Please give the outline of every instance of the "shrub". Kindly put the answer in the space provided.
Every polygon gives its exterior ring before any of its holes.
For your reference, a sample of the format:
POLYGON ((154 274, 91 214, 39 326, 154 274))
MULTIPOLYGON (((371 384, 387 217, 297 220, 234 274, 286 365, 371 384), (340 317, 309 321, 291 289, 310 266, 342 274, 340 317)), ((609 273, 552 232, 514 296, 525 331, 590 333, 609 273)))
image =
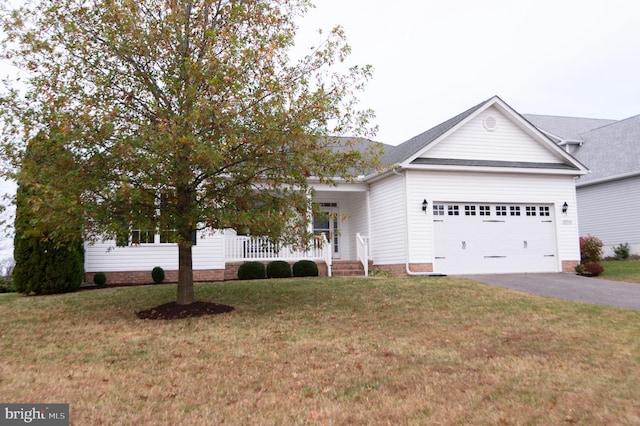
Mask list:
POLYGON ((13 275, 13 281, 16 291, 26 294, 55 294, 76 291, 84 281, 84 249, 82 241, 77 241, 69 243, 58 242, 44 239, 36 236, 21 236, 16 232, 14 249, 16 264, 13 275))
POLYGON ((603 244, 601 240, 591 235, 587 235, 587 237, 580 237, 580 244, 581 262, 582 264, 599 263, 602 259, 602 250, 603 244))
POLYGON ((98 286, 103 286, 106 284, 107 280, 106 274, 103 272, 98 272, 94 274, 93 279, 93 283, 98 286))
POLYGON ((13 287, 12 278, 10 277, 0 277, 0 293, 10 293, 15 292, 15 288, 13 287))
POLYGON ((272 278, 288 278, 292 276, 291 267, 289 263, 285 261, 280 260, 276 260, 269 263, 266 269, 267 277, 272 278))
POLYGON ((582 265, 584 270, 583 275, 592 276, 597 276, 603 273, 605 268, 601 265, 597 263, 588 263, 583 265, 582 265))
POLYGON ((162 282, 165 278, 165 273, 162 267, 157 266, 152 269, 151 274, 154 283, 158 284, 162 282))
POLYGON ((308 260, 301 260, 296 262, 293 266, 293 275, 296 277, 301 277, 318 276, 319 274, 318 267, 316 263, 312 261, 308 260))
POLYGON ((369 276, 372 277, 389 278, 391 275, 386 271, 379 268, 372 268, 369 272, 369 276))
POLYGON ((30 200, 35 196, 43 196, 34 192, 33 188, 24 185, 19 182, 16 197, 16 205, 14 247, 15 266, 12 277, 15 290, 25 294, 53 294, 69 292, 77 290, 84 281, 84 245, 81 237, 82 233, 79 229, 76 235, 65 239, 55 238, 47 232, 35 232, 31 222, 38 219, 38 213, 31 209, 30 200))
POLYGON ((613 246, 613 251, 616 259, 620 260, 627 259, 629 258, 631 249, 628 243, 623 243, 625 244, 621 244, 618 246, 613 246))
POLYGON ((241 280, 245 280, 264 279, 266 273, 264 264, 260 262, 254 261, 244 262, 239 268, 238 271, 238 278, 241 280))

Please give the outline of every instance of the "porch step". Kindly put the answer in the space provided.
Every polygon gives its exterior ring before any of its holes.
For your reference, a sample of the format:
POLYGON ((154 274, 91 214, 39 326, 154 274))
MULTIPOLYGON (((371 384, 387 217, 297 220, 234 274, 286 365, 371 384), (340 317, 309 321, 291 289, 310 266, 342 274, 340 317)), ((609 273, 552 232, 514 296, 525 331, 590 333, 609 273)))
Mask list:
POLYGON ((335 261, 334 259, 332 266, 332 276, 336 277, 359 276, 364 276, 364 269, 362 265, 359 261, 335 261))

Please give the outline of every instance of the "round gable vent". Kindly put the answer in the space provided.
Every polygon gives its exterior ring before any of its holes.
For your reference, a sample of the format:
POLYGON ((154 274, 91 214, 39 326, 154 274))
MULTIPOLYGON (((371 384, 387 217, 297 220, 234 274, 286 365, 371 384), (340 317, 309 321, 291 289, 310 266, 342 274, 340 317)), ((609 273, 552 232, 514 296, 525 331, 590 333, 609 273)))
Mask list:
POLYGON ((485 117, 483 121, 483 125, 487 131, 493 131, 496 129, 497 125, 497 121, 495 117, 491 115, 489 115, 485 117))

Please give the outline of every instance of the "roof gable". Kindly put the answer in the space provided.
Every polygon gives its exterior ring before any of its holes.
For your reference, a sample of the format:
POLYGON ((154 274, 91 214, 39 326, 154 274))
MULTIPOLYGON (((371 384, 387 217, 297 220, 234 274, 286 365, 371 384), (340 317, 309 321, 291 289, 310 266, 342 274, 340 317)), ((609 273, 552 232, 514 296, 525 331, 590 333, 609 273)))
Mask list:
POLYGON ((399 164, 404 167, 413 166, 447 168, 458 168, 488 167, 529 169, 538 173, 548 170, 553 172, 572 173, 577 175, 587 173, 586 168, 557 145, 498 97, 494 97, 483 102, 398 146, 382 159, 389 164, 399 164))

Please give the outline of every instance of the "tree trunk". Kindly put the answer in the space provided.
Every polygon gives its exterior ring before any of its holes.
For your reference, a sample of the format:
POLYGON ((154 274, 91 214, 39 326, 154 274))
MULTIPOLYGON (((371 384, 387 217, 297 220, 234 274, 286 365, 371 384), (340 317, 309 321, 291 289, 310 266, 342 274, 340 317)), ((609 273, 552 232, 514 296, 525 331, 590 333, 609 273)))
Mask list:
POLYGON ((193 279, 192 256, 192 248, 190 240, 183 240, 179 244, 179 271, 177 293, 177 303, 181 305, 189 304, 195 302, 193 279))

